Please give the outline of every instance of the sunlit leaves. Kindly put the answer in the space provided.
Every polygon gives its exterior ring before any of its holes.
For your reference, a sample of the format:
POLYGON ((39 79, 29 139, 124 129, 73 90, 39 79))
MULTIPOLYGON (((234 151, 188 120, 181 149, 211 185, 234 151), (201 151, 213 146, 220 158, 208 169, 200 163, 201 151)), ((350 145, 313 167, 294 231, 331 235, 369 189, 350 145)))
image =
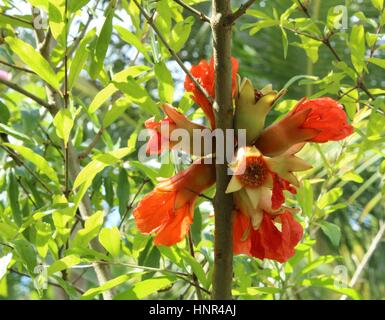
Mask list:
POLYGON ((80 259, 78 256, 74 255, 69 255, 57 261, 56 261, 50 266, 49 267, 47 271, 49 276, 57 272, 68 269, 69 268, 80 263, 80 259))
POLYGON ((58 136, 62 139, 63 139, 65 147, 66 147, 69 139, 70 134, 74 124, 73 116, 68 108, 61 108, 53 120, 53 122, 56 128, 56 132, 58 136))
POLYGON ((355 24, 352 28, 350 39, 351 58, 353 65, 357 72, 362 73, 363 69, 364 69, 365 57, 365 35, 364 26, 362 25, 355 24))
POLYGON ((166 102, 171 103, 173 102, 174 86, 173 80, 171 74, 166 65, 164 62, 158 62, 154 67, 155 74, 158 80, 158 86, 159 96, 161 100, 162 101, 166 102))
POLYGON ((78 231, 75 237, 71 242, 71 246, 76 247, 87 247, 87 246, 91 240, 97 236, 102 226, 104 220, 104 216, 102 211, 98 211, 87 219, 85 222, 85 224, 84 228, 78 231))
POLYGON ((18 55, 21 60, 32 70, 38 74, 41 78, 49 84, 55 89, 59 89, 60 87, 59 81, 57 76, 53 70, 48 62, 42 57, 40 53, 35 50, 31 45, 17 38, 7 37, 6 36, 5 41, 10 47, 13 52, 18 55))
POLYGON ((114 257, 115 257, 119 256, 120 250, 120 233, 118 229, 119 228, 114 227, 112 228, 103 228, 100 232, 99 237, 99 241, 108 252, 114 257))
POLYGON ((36 153, 32 150, 28 148, 23 146, 6 143, 4 143, 4 144, 18 153, 26 159, 35 165, 38 170, 39 171, 44 174, 54 182, 58 184, 59 180, 55 171, 50 165, 43 157, 36 153))
POLYGON ((318 223, 320 224, 321 229, 327 237, 328 237, 332 244, 336 247, 339 245, 341 236, 341 231, 339 227, 335 224, 326 221, 322 221, 318 223))
POLYGON ((112 25, 114 14, 114 10, 110 9, 106 14, 105 20, 102 28, 101 29, 97 39, 94 55, 94 59, 92 62, 90 69, 90 73, 91 77, 96 78, 99 74, 103 67, 105 58, 111 38, 113 26, 112 25))
POLYGON ((171 285, 174 282, 170 278, 166 277, 160 277, 156 278, 144 280, 133 285, 133 287, 128 290, 121 293, 116 296, 113 300, 137 300, 142 299, 148 296, 153 293, 155 293, 160 290, 171 285))

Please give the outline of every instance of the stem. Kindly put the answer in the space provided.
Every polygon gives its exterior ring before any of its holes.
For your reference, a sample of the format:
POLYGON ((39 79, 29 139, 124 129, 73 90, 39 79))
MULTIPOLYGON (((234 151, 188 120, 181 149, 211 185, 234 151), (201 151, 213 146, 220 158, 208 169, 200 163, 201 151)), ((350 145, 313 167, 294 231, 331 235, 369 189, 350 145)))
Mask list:
MULTIPOLYGON (((216 119, 216 127, 220 130, 233 129, 232 82, 231 43, 231 24, 226 22, 231 14, 230 0, 212 0, 212 13, 211 24, 213 35, 213 52, 215 72, 215 92, 216 100, 214 103, 214 107, 216 119)), ((232 297, 231 293, 233 266, 232 221, 233 200, 232 195, 224 193, 231 177, 227 174, 228 165, 226 158, 223 164, 216 164, 216 193, 214 202, 215 216, 215 250, 212 299, 230 300, 232 297)), ((224 144, 223 149, 224 155, 227 155, 227 145, 226 136, 224 133, 224 144)))
POLYGON ((241 5, 234 13, 229 16, 229 23, 231 24, 235 22, 235 20, 239 18, 246 13, 247 9, 248 9, 254 4, 256 0, 248 0, 248 1, 241 5))
POLYGON ((101 137, 103 133, 104 129, 102 126, 98 131, 94 138, 88 147, 83 151, 78 156, 80 160, 81 160, 87 157, 92 150, 97 144, 101 137))
POLYGON ((199 17, 202 21, 210 23, 210 18, 205 15, 204 13, 197 10, 191 6, 180 0, 172 0, 177 3, 184 8, 194 14, 199 17))
MULTIPOLYGON (((64 16, 65 24, 65 41, 64 64, 64 86, 63 90, 64 106, 65 110, 69 108, 69 103, 68 80, 68 27, 67 29, 68 21, 68 0, 65 0, 64 16)), ((68 149, 68 145, 64 143, 64 195, 68 198, 70 190, 69 189, 69 162, 68 158, 69 156, 68 149)))
MULTIPOLYGON (((193 272, 192 276, 192 280, 195 285, 197 297, 198 297, 198 300, 203 300, 203 297, 200 288, 198 279, 195 273, 193 272)), ((191 228, 188 233, 188 240, 189 246, 190 254, 195 260, 194 246, 192 237, 191 228)))
POLYGON ((143 15, 147 22, 152 28, 157 35, 159 39, 167 49, 172 57, 174 57, 175 60, 182 69, 189 77, 194 83, 201 92, 207 99, 212 105, 214 103, 213 99, 202 86, 200 83, 191 73, 186 67, 181 59, 175 51, 170 46, 165 38, 156 26, 152 18, 147 13, 144 9, 138 2, 137 0, 133 0, 133 1, 140 11, 142 15, 143 15))

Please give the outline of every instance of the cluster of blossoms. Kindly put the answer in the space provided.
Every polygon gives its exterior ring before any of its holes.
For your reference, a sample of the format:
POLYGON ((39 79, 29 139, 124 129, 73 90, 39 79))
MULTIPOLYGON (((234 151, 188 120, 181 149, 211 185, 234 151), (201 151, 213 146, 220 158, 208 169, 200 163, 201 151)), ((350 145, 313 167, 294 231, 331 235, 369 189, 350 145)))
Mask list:
MULTIPOLYGON (((238 148, 234 161, 230 164, 233 174, 226 192, 233 193, 234 203, 233 241, 235 254, 245 254, 262 259, 272 259, 283 263, 294 255, 294 248, 302 238, 303 230, 301 225, 294 219, 295 209, 285 206, 285 191, 295 194, 300 183, 294 173, 300 171, 308 170, 311 166, 296 155, 307 142, 321 143, 341 140, 353 133, 353 127, 348 124, 346 115, 341 105, 333 99, 326 97, 310 100, 304 98, 282 119, 265 128, 265 120, 274 103, 285 93, 273 91, 270 85, 257 91, 248 79, 239 80, 237 59, 232 58, 232 68, 234 111, 234 129, 246 129, 246 146, 238 148)), ((198 196, 215 183, 215 165, 205 163, 199 156, 190 167, 170 178, 163 180, 147 195, 140 201, 133 213, 137 226, 141 232, 148 234, 156 234, 154 241, 157 245, 172 245, 182 240, 186 235, 193 220, 194 207, 198 196)), ((153 118, 146 121, 145 125, 152 133, 146 149, 149 154, 158 154, 167 149, 172 149, 176 144, 162 133, 161 127, 166 123, 170 130, 183 129, 190 133, 195 129, 209 129, 193 122, 171 105, 164 104, 162 108, 166 116, 163 120, 157 121, 153 118)), ((214 80, 214 66, 212 58, 210 62, 204 60, 191 68, 191 73, 198 81, 211 97, 215 99, 214 80)), ((193 100, 201 107, 207 117, 212 129, 215 129, 215 119, 212 105, 191 79, 187 75, 184 85, 186 91, 191 92, 193 100)))

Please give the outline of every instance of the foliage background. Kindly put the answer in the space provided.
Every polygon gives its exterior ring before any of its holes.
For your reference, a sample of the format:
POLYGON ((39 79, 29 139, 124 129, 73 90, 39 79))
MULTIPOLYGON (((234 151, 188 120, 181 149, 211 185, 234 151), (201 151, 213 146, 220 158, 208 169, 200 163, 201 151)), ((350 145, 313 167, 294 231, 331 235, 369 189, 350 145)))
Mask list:
MULTIPOLYGON (((166 299, 191 299, 197 297, 196 282, 202 288, 200 293, 206 299, 211 288, 213 253, 213 223, 211 202, 202 197, 195 214, 192 236, 195 247, 195 257, 191 256, 187 241, 170 248, 153 246, 151 237, 139 234, 130 214, 137 200, 153 188, 157 177, 168 177, 181 168, 156 162, 142 163, 137 160, 137 153, 143 142, 137 142, 137 135, 145 119, 159 112, 156 103, 167 101, 190 113, 191 118, 200 121, 202 114, 183 91, 184 74, 143 18, 132 1, 69 1, 70 23, 68 35, 70 106, 55 118, 38 101, 28 98, 21 88, 45 102, 50 101, 46 83, 63 91, 65 40, 64 2, 59 0, 5 1, 1 2, 0 27, 1 35, 0 58, 1 68, 12 74, 11 81, 0 81, 0 299, 101 299, 101 293, 111 290, 115 299, 161 298, 166 299), (31 4, 46 14, 53 39, 48 54, 31 54, 27 43, 39 50, 32 22, 40 17, 31 16, 31 4), (68 201, 64 195, 65 173, 63 141, 70 141, 80 158, 81 172, 75 182, 71 179, 68 201), (90 197, 93 216, 85 224, 77 209, 79 196, 82 192, 90 197), (100 286, 92 266, 95 261, 109 266, 109 282, 100 286), (88 244, 91 240, 98 243, 91 249, 88 244)), ((383 28, 385 18, 383 0, 344 1, 322 0, 302 1, 309 11, 302 10, 297 1, 259 1, 234 25, 233 54, 240 62, 240 74, 251 79, 257 88, 271 82, 276 90, 289 85, 285 99, 275 107, 269 123, 286 113, 298 98, 330 95, 343 103, 356 130, 355 134, 343 142, 307 146, 300 155, 315 167, 301 177, 303 182, 298 194, 290 199, 291 204, 302 209, 297 217, 305 228, 305 235, 293 258, 283 265, 237 255, 234 262, 234 296, 240 299, 341 299, 381 299, 385 298, 384 265, 384 176, 385 172, 384 147, 385 81, 383 77, 385 62, 383 28), (347 8, 347 26, 336 29, 341 17, 334 8, 341 5, 347 8)), ((209 26, 171 0, 143 1, 142 5, 149 11, 156 12, 155 22, 171 46, 188 66, 211 57, 211 35, 209 26)), ((185 2, 210 15, 210 4, 206 1, 190 0, 185 2)), ((232 1, 235 9, 241 1, 232 1)), ((214 189, 206 194, 213 197, 214 189)))

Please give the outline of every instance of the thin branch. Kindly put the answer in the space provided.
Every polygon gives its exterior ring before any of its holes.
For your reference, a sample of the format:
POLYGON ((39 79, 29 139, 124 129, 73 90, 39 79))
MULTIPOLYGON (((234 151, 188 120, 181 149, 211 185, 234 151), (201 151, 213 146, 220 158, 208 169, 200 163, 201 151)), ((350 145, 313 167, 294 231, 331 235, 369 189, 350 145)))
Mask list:
MULTIPOLYGON (((195 285, 196 289, 196 293, 198 298, 198 300, 202 300, 203 298, 200 288, 198 279, 196 274, 193 272, 192 276, 192 280, 195 285)), ((195 260, 194 246, 191 229, 190 229, 188 233, 188 240, 190 253, 191 257, 195 260)))
POLYGON ((311 19, 311 16, 308 9, 302 2, 303 1, 297 0, 298 5, 300 6, 302 10, 305 14, 307 17, 311 19))
POLYGON ((0 13, 3 16, 16 21, 27 24, 33 26, 33 22, 31 21, 29 21, 19 17, 11 15, 8 15, 4 13, 0 13))
MULTIPOLYGON (((66 26, 65 31, 65 39, 64 62, 64 86, 63 91, 64 105, 64 109, 68 109, 70 101, 69 101, 68 78, 68 29, 66 26)), ((68 145, 66 142, 64 145, 64 194, 68 199, 70 190, 69 183, 69 158, 68 145)), ((68 21, 68 0, 65 0, 64 9, 64 16, 65 24, 67 27, 68 21)))
POLYGON ((202 21, 210 23, 210 18, 207 16, 202 12, 196 9, 191 6, 180 0, 172 0, 177 3, 181 6, 187 10, 191 12, 200 18, 202 21))
POLYGON ((127 206, 125 212, 122 217, 118 227, 120 230, 122 226, 130 210, 131 210, 136 199, 138 197, 146 183, 150 182, 149 181, 149 179, 145 179, 139 187, 133 198, 129 204, 127 206))
MULTIPOLYGON (((14 269, 8 269, 8 271, 16 274, 22 276, 30 278, 32 277, 28 274, 23 273, 18 271, 14 269)), ((54 286, 63 290, 64 290, 62 286, 60 284, 53 282, 49 280, 47 280, 47 284, 54 286)), ((83 294, 86 292, 82 289, 76 286, 73 286, 73 287, 78 293, 83 294)))
POLYGON ((20 93, 33 100, 40 105, 48 109, 48 110, 52 110, 53 106, 42 99, 36 96, 30 92, 24 89, 18 85, 10 81, 3 79, 0 78, 0 83, 1 83, 14 90, 20 93))
POLYGON ((152 28, 158 36, 161 41, 167 49, 171 55, 190 79, 192 80, 197 87, 210 103, 213 104, 214 102, 213 98, 211 97, 199 82, 191 73, 184 64, 183 62, 176 52, 173 50, 155 24, 153 20, 147 13, 141 5, 139 4, 137 0, 133 0, 133 1, 140 11, 142 15, 143 15, 147 22, 152 28))
POLYGON ((35 208, 37 208, 37 206, 30 193, 23 184, 20 177, 16 175, 15 176, 17 181, 19 185, 27 196, 28 198, 32 203, 35 208))
POLYGON ((228 22, 229 24, 233 24, 235 21, 236 20, 246 13, 247 10, 254 4, 256 0, 249 0, 243 4, 233 13, 228 17, 228 22))
POLYGON ((7 66, 11 68, 26 72, 28 73, 35 74, 35 72, 33 71, 19 66, 6 62, 2 60, 0 60, 0 64, 7 66))
MULTIPOLYGON (((369 247, 362 260, 358 266, 350 282, 349 283, 349 287, 353 287, 355 285, 359 278, 362 272, 368 263, 373 254, 377 248, 381 240, 385 233, 385 223, 384 221, 380 221, 380 227, 377 233, 373 239, 369 247)), ((344 295, 342 296, 341 296, 340 300, 346 300, 348 296, 344 295)))
POLYGON ((12 150, 5 146, 1 144, 0 143, 0 148, 2 149, 8 154, 16 161, 22 165, 44 188, 48 193, 52 195, 53 193, 51 189, 46 185, 44 181, 40 179, 38 175, 31 169, 27 166, 23 160, 12 150))
POLYGON ((87 157, 92 150, 97 144, 103 133, 104 129, 102 126, 97 133, 92 141, 87 148, 80 153, 78 157, 79 157, 79 160, 81 160, 87 157))

